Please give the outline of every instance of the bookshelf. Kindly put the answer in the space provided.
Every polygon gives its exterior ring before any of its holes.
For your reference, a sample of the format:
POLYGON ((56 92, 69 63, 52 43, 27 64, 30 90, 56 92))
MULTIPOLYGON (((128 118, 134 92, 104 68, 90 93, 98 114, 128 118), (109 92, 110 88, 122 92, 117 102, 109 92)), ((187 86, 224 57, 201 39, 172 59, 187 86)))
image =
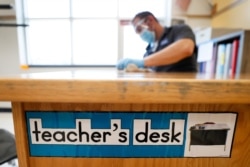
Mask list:
POLYGON ((198 44, 198 68, 200 73, 207 73, 214 74, 218 77, 227 77, 234 76, 241 73, 250 73, 250 30, 237 30, 237 31, 215 37, 211 39, 198 44))

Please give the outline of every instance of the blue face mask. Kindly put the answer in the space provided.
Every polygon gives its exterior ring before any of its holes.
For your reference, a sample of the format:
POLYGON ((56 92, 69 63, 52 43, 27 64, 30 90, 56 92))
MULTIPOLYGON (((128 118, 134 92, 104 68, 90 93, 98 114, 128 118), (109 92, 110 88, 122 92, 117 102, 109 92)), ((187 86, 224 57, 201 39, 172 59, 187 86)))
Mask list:
POLYGON ((144 28, 142 32, 140 34, 141 39, 145 41, 150 44, 154 42, 155 40, 155 33, 154 32, 149 30, 145 28, 144 28))

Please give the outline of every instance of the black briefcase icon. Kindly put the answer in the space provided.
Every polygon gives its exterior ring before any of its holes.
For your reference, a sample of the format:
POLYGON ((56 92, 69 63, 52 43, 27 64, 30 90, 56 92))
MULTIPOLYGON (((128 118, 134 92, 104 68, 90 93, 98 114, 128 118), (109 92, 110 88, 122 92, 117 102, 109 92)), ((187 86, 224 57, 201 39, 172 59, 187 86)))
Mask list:
POLYGON ((202 124, 197 124, 191 127, 190 128, 190 139, 189 152, 191 149, 191 145, 224 145, 224 152, 226 149, 226 143, 228 131, 231 129, 225 124, 216 124, 212 122, 207 122, 202 124))

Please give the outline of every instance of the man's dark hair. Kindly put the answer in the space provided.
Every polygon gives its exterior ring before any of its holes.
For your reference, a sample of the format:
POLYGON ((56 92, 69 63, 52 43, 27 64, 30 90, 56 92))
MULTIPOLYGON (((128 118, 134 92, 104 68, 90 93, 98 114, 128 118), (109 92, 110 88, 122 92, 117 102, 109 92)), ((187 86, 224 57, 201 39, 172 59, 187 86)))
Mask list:
POLYGON ((143 19, 149 16, 152 16, 155 20, 156 21, 158 22, 158 20, 151 12, 147 11, 142 11, 144 12, 137 13, 132 20, 133 23, 136 18, 143 19))

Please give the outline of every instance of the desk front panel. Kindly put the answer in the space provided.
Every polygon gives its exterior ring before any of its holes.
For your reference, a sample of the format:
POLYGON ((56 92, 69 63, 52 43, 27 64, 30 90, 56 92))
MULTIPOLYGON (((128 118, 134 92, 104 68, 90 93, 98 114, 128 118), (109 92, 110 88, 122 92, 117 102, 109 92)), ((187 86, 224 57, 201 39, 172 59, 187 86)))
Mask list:
MULTIPOLYGON (((250 115, 249 111, 250 105, 245 105, 241 104, 235 105, 231 104, 109 104, 99 103, 95 104, 75 103, 20 103, 16 102, 12 104, 13 106, 13 115, 15 126, 15 130, 17 143, 19 162, 20 167, 27 167, 62 166, 69 167, 73 166, 77 167, 86 166, 112 166, 127 167, 136 166, 141 167, 162 166, 185 167, 189 166, 196 167, 205 166, 203 167, 228 166, 247 166, 250 162, 249 158, 250 146, 250 125, 249 121, 250 115), (235 113, 237 114, 237 119, 229 157, 182 157, 132 157, 134 156, 126 157, 68 157, 45 157, 31 156, 30 152, 29 143, 27 120, 26 119, 27 112, 35 112, 33 111, 40 112, 51 112, 51 111, 63 113, 64 112, 95 112, 104 113, 108 111, 112 113, 120 113, 124 112, 139 113, 198 113, 202 114, 235 113)), ((195 151, 196 147, 191 145, 191 150, 195 151)))

